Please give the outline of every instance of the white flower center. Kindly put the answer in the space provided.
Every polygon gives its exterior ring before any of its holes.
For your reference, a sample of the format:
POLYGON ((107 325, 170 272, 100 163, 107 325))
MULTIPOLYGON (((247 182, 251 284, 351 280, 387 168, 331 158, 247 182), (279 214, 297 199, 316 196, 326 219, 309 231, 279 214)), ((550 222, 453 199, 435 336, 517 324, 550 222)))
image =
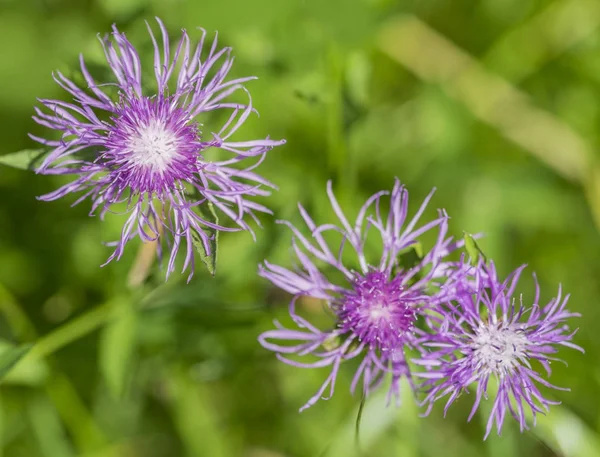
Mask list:
POLYGON ((156 121, 152 121, 149 125, 141 128, 131 138, 129 145, 131 152, 131 161, 137 165, 147 167, 157 171, 164 171, 172 161, 177 154, 177 136, 172 132, 167 129, 160 123, 156 121))
POLYGON ((526 362, 527 355, 526 350, 530 340, 521 332, 509 327, 502 327, 498 328, 493 326, 482 325, 477 331, 473 338, 471 346, 474 350, 474 356, 477 363, 477 367, 482 370, 487 374, 493 373, 501 377, 512 372, 514 368, 522 362, 526 362))
POLYGON ((381 303, 377 303, 371 306, 367 310, 367 318, 372 322, 378 322, 383 319, 384 320, 390 320, 391 316, 390 308, 381 303))

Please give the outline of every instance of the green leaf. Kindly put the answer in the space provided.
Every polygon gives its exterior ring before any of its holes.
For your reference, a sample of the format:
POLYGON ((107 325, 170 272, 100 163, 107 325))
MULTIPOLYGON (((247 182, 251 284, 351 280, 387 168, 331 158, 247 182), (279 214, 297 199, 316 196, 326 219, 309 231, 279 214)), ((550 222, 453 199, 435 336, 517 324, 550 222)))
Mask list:
MULTIPOLYGON (((564 405, 556 406, 549 415, 539 415, 537 419, 537 426, 531 429, 531 433, 535 436, 548 448, 557 455, 567 457, 594 457, 600 455, 600 436, 597 431, 564 405)), ((526 415, 531 422, 532 420, 530 411, 526 410, 526 415)))
MULTIPOLYGON (((206 266, 209 272, 213 276, 215 277, 216 269, 218 242, 218 231, 210 228, 205 228, 205 232, 212 236, 209 242, 210 252, 207 252, 200 236, 196 232, 192 232, 193 243, 202 261, 206 266)), ((195 208, 199 212, 201 217, 206 220, 213 223, 218 224, 218 218, 213 204, 209 202, 205 205, 201 205, 195 208)))
POLYGON ((360 426, 366 400, 366 394, 363 392, 357 415, 355 427, 355 444, 357 449, 360 450, 360 426))
MULTIPOLYGON (((50 371, 45 361, 43 360, 32 357, 27 357, 17 364, 4 376, 2 380, 3 384, 8 385, 40 386, 44 384, 48 378, 50 371)), ((7 351, 14 350, 15 346, 11 343, 5 340, 0 340, 0 354, 3 354, 7 351)))
POLYGON ((29 344, 16 347, 11 347, 0 353, 0 379, 7 375, 16 364, 20 360, 28 353, 31 348, 33 346, 29 344))
POLYGON ((472 235, 464 232, 464 237, 465 249, 470 258, 470 260, 473 264, 477 264, 481 258, 485 262, 487 262, 487 258, 477 243, 472 235))
POLYGON ((322 345, 327 351, 331 351, 340 347, 343 342, 342 338, 338 335, 333 335, 323 341, 322 345))
POLYGON ((404 447, 403 452, 395 452, 385 455, 408 456, 416 456, 417 452, 410 452, 418 449, 419 428, 424 424, 419 420, 417 407, 412 396, 412 391, 406 380, 402 380, 400 388, 402 408, 397 409, 388 404, 387 398, 389 386, 389 379, 384 388, 380 388, 368 397, 368 401, 360 403, 352 413, 346 415, 344 423, 335 430, 328 432, 331 439, 328 451, 322 455, 329 457, 340 457, 382 455, 375 452, 374 445, 382 441, 390 430, 395 427, 403 432, 400 439, 395 440, 404 447), (360 450, 356 446, 357 422, 360 414, 360 450))
POLYGON ((187 450, 186 455, 209 455, 213 457, 227 457, 240 454, 236 448, 236 439, 232 440, 230 435, 223 426, 223 418, 219 415, 220 411, 215 402, 215 389, 208 383, 195 382, 190 376, 190 370, 182 367, 175 367, 166 378, 166 387, 172 399, 169 403, 174 424, 187 450))
POLYGON ((117 398, 122 396, 124 392, 128 373, 136 342, 137 322, 137 314, 130 303, 123 301, 115 303, 116 313, 114 320, 107 325, 103 331, 99 351, 99 364, 100 370, 112 394, 117 398))
POLYGON ((35 438, 41 451, 41 456, 46 457, 74 457, 75 453, 72 445, 68 438, 64 425, 60 419, 55 406, 50 402, 46 396, 40 393, 31 393, 25 405, 25 411, 27 415, 35 438))
POLYGON ((44 149, 26 149, 17 152, 6 154, 0 156, 0 164, 23 170, 32 170, 36 168, 43 159, 43 158, 49 154, 50 150, 44 149))
MULTIPOLYGON (((393 267, 392 272, 395 275, 402 271, 406 271, 418 265, 423 260, 423 249, 421 243, 418 242, 400 251, 397 257, 397 264, 393 267)), ((423 272, 419 271, 410 281, 418 281, 423 272)))
POLYGON ((422 246, 420 242, 419 242, 401 251, 398 256, 398 265, 407 270, 419 264, 423 257, 423 250, 422 246))

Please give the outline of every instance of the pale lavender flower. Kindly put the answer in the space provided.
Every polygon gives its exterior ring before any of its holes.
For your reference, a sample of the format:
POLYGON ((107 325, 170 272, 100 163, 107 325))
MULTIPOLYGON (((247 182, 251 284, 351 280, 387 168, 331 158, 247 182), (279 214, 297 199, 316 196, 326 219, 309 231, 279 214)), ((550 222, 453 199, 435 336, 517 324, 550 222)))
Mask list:
POLYGON ((252 170, 261 163, 269 149, 285 142, 262 139, 236 142, 230 139, 253 111, 250 95, 242 84, 254 77, 225 80, 234 62, 229 48, 218 49, 216 35, 207 52, 204 45, 206 34, 203 30, 200 42, 193 44, 185 29, 173 50, 164 24, 157 18, 163 40, 158 43, 149 25, 148 29, 154 50, 152 70, 154 77, 146 79, 156 86, 155 93, 146 93, 142 79, 143 66, 137 50, 114 25, 112 34, 100 39, 108 65, 117 83, 98 83, 92 77, 81 55, 79 64, 86 87, 82 88, 57 71, 54 80, 73 97, 73 101, 39 100, 46 110, 36 108, 35 122, 61 133, 60 141, 31 137, 52 149, 37 171, 44 174, 76 175, 76 180, 39 199, 47 201, 57 199, 71 193, 84 192, 76 204, 90 196, 93 214, 97 210, 102 219, 106 213, 116 211, 115 204, 124 203, 128 217, 114 251, 107 262, 120 258, 128 241, 138 236, 144 241, 153 241, 164 235, 169 245, 167 276, 173 271, 176 255, 183 241, 185 252, 184 269, 194 270, 193 239, 198 236, 206 251, 210 252, 210 235, 206 229, 235 230, 211 222, 200 209, 210 203, 236 223, 236 230, 252 230, 244 219, 246 215, 256 219, 255 212, 271 213, 265 206, 249 201, 248 197, 270 195, 264 187, 275 187, 252 170), (202 115, 216 110, 230 110, 230 115, 217 133, 201 132, 202 115), (208 148, 219 148, 230 157, 210 162, 204 155, 208 148), (225 101, 239 90, 247 95, 248 102, 244 104, 225 101), (119 93, 116 101, 107 94, 110 89, 119 93))
POLYGON ((448 396, 444 410, 444 415, 452 403, 474 383, 475 399, 468 420, 472 419, 482 402, 490 393, 494 398, 485 433, 486 439, 495 424, 499 435, 507 412, 519 422, 520 430, 527 429, 525 408, 532 411, 534 426, 536 413, 546 413, 551 405, 560 403, 544 397, 537 385, 560 390, 570 390, 552 385, 542 375, 537 372, 531 362, 537 361, 549 377, 551 373, 550 362, 560 360, 552 356, 557 352, 557 346, 564 346, 583 351, 580 347, 570 342, 576 331, 570 331, 564 320, 580 315, 567 311, 566 306, 569 296, 563 296, 560 285, 557 294, 545 307, 540 305, 540 288, 535 276, 535 296, 531 304, 524 304, 522 296, 515 293, 524 265, 518 268, 503 281, 499 280, 493 262, 487 265, 481 261, 477 266, 463 266, 462 270, 469 271, 469 277, 463 277, 464 283, 469 285, 455 299, 442 304, 438 313, 426 318, 429 330, 422 345, 433 350, 415 362, 427 367, 430 371, 418 375, 427 379, 423 384, 429 387, 424 404, 428 404, 428 413, 435 401, 448 396), (491 377, 497 384, 497 390, 489 386, 491 377))
POLYGON ((412 383, 411 373, 405 357, 405 350, 414 347, 421 333, 415 325, 417 317, 423 310, 446 298, 446 288, 438 283, 432 288, 432 281, 437 278, 436 271, 447 271, 441 267, 443 257, 454 247, 451 238, 446 238, 448 216, 440 210, 437 218, 419 227, 417 225, 433 193, 428 196, 412 219, 407 220, 408 194, 397 179, 391 192, 381 191, 370 197, 360 211, 354 224, 350 224, 334 196, 329 182, 327 190, 334 212, 340 222, 339 226, 331 224, 317 225, 300 204, 300 213, 313 236, 306 237, 290 223, 286 222, 294 234, 293 249, 300 264, 297 272, 266 262, 259 269, 261 275, 278 287, 293 295, 289 308, 290 315, 297 328, 289 329, 276 322, 277 329, 260 334, 259 341, 264 347, 275 352, 280 360, 295 367, 310 368, 329 367, 330 373, 319 390, 300 410, 307 408, 317 402, 329 387, 329 397, 333 394, 337 376, 342 363, 355 358, 361 360, 350 387, 353 393, 362 381, 362 391, 366 396, 387 377, 392 378, 388 398, 395 396, 399 401, 399 381, 404 376, 412 383), (335 318, 333 328, 321 330, 296 313, 296 302, 301 296, 324 300, 335 318), (433 248, 412 266, 403 267, 398 260, 402 252, 417 245, 421 235, 433 229, 438 230, 433 248), (381 251, 373 263, 367 259, 366 241, 370 231, 375 231, 381 238, 381 251), (341 242, 332 249, 323 236, 330 231, 340 234, 341 242), (390 213, 383 218, 380 208, 382 197, 390 195, 390 213), (354 264, 342 259, 346 247, 351 248, 354 264), (340 281, 335 281, 331 273, 337 270, 340 281), (307 362, 295 360, 305 356, 312 360, 307 362))

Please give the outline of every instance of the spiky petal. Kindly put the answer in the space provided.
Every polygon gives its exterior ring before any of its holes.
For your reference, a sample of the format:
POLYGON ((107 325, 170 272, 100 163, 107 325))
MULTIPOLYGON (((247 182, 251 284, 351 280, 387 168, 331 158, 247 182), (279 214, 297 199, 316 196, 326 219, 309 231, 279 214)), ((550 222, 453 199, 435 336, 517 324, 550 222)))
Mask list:
POLYGON ((238 230, 252 231, 244 216, 256 219, 255 212, 271 213, 265 206, 252 202, 248 197, 269 195, 272 184, 253 171, 264 159, 267 151, 284 142, 268 139, 232 141, 232 136, 253 111, 250 95, 243 85, 254 77, 225 80, 234 62, 229 48, 218 49, 216 36, 206 52, 204 30, 199 42, 193 46, 186 30, 173 48, 164 24, 157 18, 162 38, 159 45, 149 25, 148 30, 154 49, 154 59, 148 66, 153 69, 155 90, 149 94, 142 79, 142 61, 136 49, 114 25, 111 35, 100 39, 108 65, 116 82, 96 83, 81 56, 81 73, 86 85, 83 89, 59 72, 54 75, 56 82, 72 96, 72 101, 39 100, 45 109, 36 108, 35 122, 61 133, 58 141, 31 136, 51 149, 37 172, 44 174, 74 175, 75 179, 57 190, 39 198, 46 201, 58 199, 72 193, 83 193, 76 204, 89 197, 92 201, 92 213, 97 212, 102 217, 110 212, 124 211, 128 217, 110 260, 120 258, 127 243, 136 237, 149 241, 165 238, 170 250, 166 272, 167 277, 173 270, 177 253, 183 244, 185 252, 184 269, 194 270, 193 238, 198 237, 209 253, 211 236, 206 229, 235 230, 210 221, 201 209, 211 204, 234 221, 238 230), (217 109, 231 111, 228 119, 216 133, 208 134, 200 131, 202 116, 217 109), (222 149, 230 158, 210 162, 204 154, 210 148, 222 149), (234 93, 242 91, 249 100, 245 104, 227 101, 234 93), (108 92, 117 90, 117 97, 111 97, 108 92))
POLYGON ((540 289, 536 279, 535 296, 532 303, 526 304, 516 290, 524 265, 515 270, 503 282, 498 278, 493 261, 488 264, 481 262, 476 266, 463 265, 461 269, 470 272, 468 282, 472 290, 465 289, 452 300, 440 305, 438 313, 427 318, 429 330, 422 345, 433 350, 417 362, 427 367, 429 371, 418 375, 424 378, 429 391, 424 403, 431 409, 434 402, 446 397, 445 412, 456 399, 474 385, 475 399, 468 421, 474 416, 482 400, 492 395, 494 399, 485 434, 486 439, 495 424, 500 435, 507 411, 518 421, 521 431, 527 428, 525 408, 533 412, 534 422, 536 413, 544 413, 556 402, 544 397, 537 385, 562 390, 569 390, 555 386, 545 379, 551 375, 550 362, 557 360, 553 356, 561 345, 583 351, 571 341, 575 331, 571 331, 565 323, 567 319, 580 315, 568 311, 566 307, 569 296, 563 296, 560 286, 557 296, 544 306, 540 305, 540 289), (539 363, 545 372, 545 376, 536 371, 535 363, 539 363), (498 384, 497 390, 489 384, 494 381, 498 384))
POLYGON ((328 396, 332 396, 341 364, 355 358, 361 360, 350 387, 353 393, 362 382, 362 391, 366 396, 387 377, 391 378, 390 398, 394 396, 399 399, 399 381, 403 376, 411 380, 411 372, 406 360, 405 349, 414 347, 421 332, 415 325, 416 318, 425 309, 446 298, 447 291, 454 288, 437 282, 437 272, 444 271, 444 280, 452 281, 441 263, 453 246, 451 238, 447 238, 447 215, 441 210, 436 218, 418 227, 418 223, 433 193, 428 196, 413 218, 408 218, 408 193, 397 179, 391 192, 381 191, 370 197, 362 208, 353 224, 347 219, 333 194, 330 181, 327 191, 333 210, 340 224, 317 225, 303 207, 299 206, 300 212, 311 234, 309 238, 288 222, 283 221, 294 233, 293 248, 300 267, 295 271, 266 262, 260 268, 260 274, 278 287, 293 295, 289 308, 290 317, 297 328, 287 328, 276 322, 277 329, 265 332, 259 338, 260 343, 267 349, 275 352, 280 360, 295 367, 308 368, 328 367, 329 374, 319 390, 300 410, 310 407, 328 392, 328 396), (321 330, 296 313, 296 302, 304 296, 324 300, 335 319, 331 328, 321 330), (432 248, 412 266, 400 265, 400 253, 417 245, 422 234, 431 230, 437 230, 437 237, 432 248), (366 249, 367 236, 381 237, 381 250, 374 259, 366 249), (332 249, 323 235, 330 231, 341 234, 341 242, 332 249), (390 211, 384 218, 381 211, 381 199, 390 195, 390 211), (343 260, 346 247, 353 253, 354 260, 343 260), (337 281, 328 273, 336 269, 343 280, 337 281), (326 265, 322 272, 315 262, 326 265))

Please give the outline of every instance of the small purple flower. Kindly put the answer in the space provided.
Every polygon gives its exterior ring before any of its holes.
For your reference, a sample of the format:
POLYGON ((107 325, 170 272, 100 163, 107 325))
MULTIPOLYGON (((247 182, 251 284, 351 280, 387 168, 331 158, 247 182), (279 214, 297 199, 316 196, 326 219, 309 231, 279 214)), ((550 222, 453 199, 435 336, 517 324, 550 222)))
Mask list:
POLYGON ((442 265, 442 259, 453 247, 451 238, 446 238, 448 216, 441 210, 436 219, 417 228, 417 224, 434 192, 428 196, 414 217, 407 222, 408 193, 396 179, 390 198, 390 213, 383 219, 380 208, 382 197, 391 193, 383 190, 370 197, 360 211, 353 226, 349 223, 334 196, 329 181, 327 191, 334 211, 342 226, 330 224, 317 226, 300 204, 300 212, 312 235, 312 239, 306 237, 297 229, 286 221, 294 235, 293 248, 300 265, 297 272, 266 262, 259 269, 261 275, 277 286, 293 295, 289 308, 290 316, 298 329, 289 329, 276 322, 277 329, 265 332, 258 339, 265 348, 275 352, 280 360, 295 367, 311 368, 330 367, 330 374, 318 391, 300 410, 307 408, 317 402, 329 387, 329 396, 333 395, 337 376, 342 362, 359 357, 360 362, 351 384, 352 393, 361 381, 365 396, 388 376, 392 377, 388 398, 395 396, 399 401, 399 380, 404 376, 411 382, 411 373, 405 357, 405 349, 414 348, 421 333, 415 325, 417 317, 425 309, 447 298, 444 284, 436 284, 437 270, 446 272, 442 265), (333 328, 321 330, 296 313, 295 304, 301 296, 324 300, 335 317, 333 328), (401 266, 400 259, 402 253, 417 245, 421 234, 437 228, 437 238, 432 249, 410 266, 401 266), (380 234, 382 249, 376 262, 369 263, 366 246, 368 234, 373 229, 380 234), (323 234, 330 231, 341 235, 341 242, 333 251, 328 245, 323 234), (305 362, 289 359, 289 355, 311 357, 313 361, 305 362), (343 259, 346 247, 350 247, 354 261, 343 259), (341 273, 339 281, 335 281, 329 273, 336 270, 341 273), (321 271, 315 262, 324 267, 321 271))
POLYGON ((495 397, 486 428, 485 439, 489 435, 495 423, 499 435, 507 410, 519 423, 521 431, 527 429, 525 407, 533 412, 534 426, 536 413, 546 413, 551 405, 559 403, 545 398, 535 384, 561 390, 570 390, 552 385, 533 369, 531 360, 538 361, 550 377, 550 362, 560 360, 551 355, 557 352, 556 346, 564 346, 583 351, 580 347, 570 342, 576 331, 570 331, 564 320, 580 315, 566 310, 568 295, 563 298, 560 285, 556 297, 543 307, 539 305, 540 289, 535 276, 535 296, 530 306, 524 305, 522 296, 515 297, 515 290, 525 265, 518 268, 502 282, 498 279, 494 264, 481 262, 476 266, 462 268, 469 271, 470 278, 463 278, 470 291, 465 290, 454 299, 442 304, 438 313, 426 318, 430 330, 422 346, 434 349, 417 362, 427 367, 430 371, 418 375, 427 379, 423 384, 430 387, 424 403, 429 405, 428 413, 436 400, 449 396, 444 409, 444 414, 453 402, 472 384, 476 384, 475 401, 468 419, 474 416, 483 397, 487 399, 490 378, 494 377, 498 384, 497 392, 491 389, 495 397))
POLYGON ((198 236, 208 254, 211 236, 205 229, 232 230, 208 220, 201 208, 210 203, 234 221, 240 229, 253 232, 243 217, 248 215, 256 220, 255 211, 271 213, 266 207, 250 201, 246 197, 270 195, 262 186, 275 187, 252 170, 262 162, 270 149, 285 142, 265 139, 236 142, 229 140, 253 111, 250 95, 242 84, 254 77, 225 80, 233 64, 230 47, 218 50, 216 37, 203 60, 205 33, 194 47, 185 29, 173 52, 165 26, 157 17, 162 36, 162 46, 158 44, 149 25, 148 29, 154 48, 155 93, 147 94, 142 81, 142 63, 136 49, 114 25, 112 35, 100 39, 109 66, 118 82, 100 84, 95 81, 80 56, 81 71, 87 87, 81 88, 57 71, 54 80, 73 97, 73 101, 39 100, 47 111, 37 108, 33 119, 38 123, 61 133, 60 141, 31 137, 52 149, 37 171, 44 174, 76 175, 76 180, 39 199, 47 201, 58 199, 70 193, 83 192, 76 204, 88 197, 92 199, 92 213, 98 210, 102 219, 106 213, 120 210, 116 205, 123 202, 128 218, 114 252, 106 262, 120 258, 128 241, 138 236, 144 241, 153 241, 165 235, 170 248, 166 277, 173 271, 176 255, 183 240, 186 247, 184 269, 194 270, 193 239, 198 236), (223 108, 232 112, 218 133, 203 134, 198 116, 223 108), (218 147, 231 157, 212 161, 205 158, 205 150, 218 147), (249 99, 247 104, 224 101, 237 91, 244 91, 249 99), (119 99, 114 101, 106 92, 115 88, 119 99), (249 160, 254 162, 244 168, 236 166, 249 160))

